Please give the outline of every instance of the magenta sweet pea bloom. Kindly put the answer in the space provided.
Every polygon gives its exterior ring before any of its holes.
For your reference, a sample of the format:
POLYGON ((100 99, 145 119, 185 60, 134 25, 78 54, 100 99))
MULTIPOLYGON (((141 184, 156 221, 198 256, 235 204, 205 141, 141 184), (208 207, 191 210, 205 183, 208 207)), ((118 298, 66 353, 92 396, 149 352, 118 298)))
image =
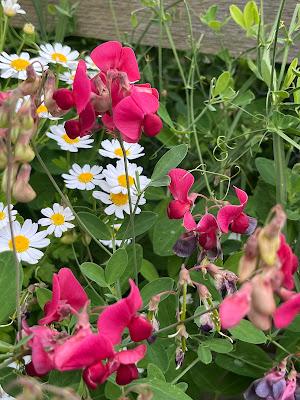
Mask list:
POLYGON ((199 236, 198 237, 198 241, 202 248, 206 250, 213 250, 217 248, 219 227, 216 219, 214 215, 208 213, 203 215, 197 225, 193 217, 189 211, 184 216, 183 222, 184 226, 187 231, 192 231, 196 232, 199 236))
POLYGON ((169 203, 167 212, 170 219, 179 219, 183 218, 186 213, 191 209, 193 205, 197 195, 194 193, 189 194, 190 189, 194 183, 194 179, 193 175, 189 172, 183 169, 176 168, 169 171, 168 175, 171 180, 169 187, 169 189, 174 199, 169 203))
POLYGON ((240 205, 226 205, 220 209, 217 216, 217 220, 221 230, 225 233, 228 233, 229 229, 232 232, 243 234, 252 234, 256 227, 257 221, 253 218, 248 216, 243 212, 246 206, 248 201, 248 196, 246 192, 236 187, 234 187, 237 196, 240 203, 240 205))
POLYGON ((273 316, 275 326, 277 329, 281 329, 287 327, 294 319, 300 312, 300 294, 296 294, 293 296, 288 300, 280 305, 276 310, 273 316))
POLYGON ((59 321, 65 318, 70 313, 75 313, 84 307, 88 300, 86 293, 69 268, 62 268, 58 273, 53 275, 53 286, 52 299, 44 305, 44 311, 45 315, 39 322, 41 325, 48 324, 54 321, 59 321))
POLYGON ((228 296, 224 299, 220 305, 219 310, 220 317, 221 323, 223 329, 229 329, 237 325, 249 312, 251 308, 251 301, 252 287, 251 283, 245 283, 238 291, 233 294, 228 296))
POLYGON ((121 43, 117 41, 110 41, 97 46, 91 53, 91 57, 96 66, 103 72, 107 73, 112 70, 113 71, 118 71, 125 72, 131 82, 138 81, 140 77, 139 69, 134 51, 128 47, 122 47, 121 43))
POLYGON ((283 284, 288 290, 292 290, 294 287, 294 280, 293 276, 296 271, 298 267, 298 259, 294 253, 293 253, 291 248, 286 242, 285 236, 282 233, 280 236, 280 246, 277 254, 281 263, 281 270, 283 274, 283 284))
POLYGON ((130 143, 137 143, 141 136, 142 130, 148 136, 154 136, 158 134, 162 128, 162 120, 155 114, 159 107, 158 93, 157 90, 145 85, 132 87, 130 95, 123 98, 115 107, 113 111, 113 121, 115 126, 120 132, 124 140, 130 143))
POLYGON ((151 336, 152 332, 152 326, 150 322, 142 316, 138 315, 138 311, 142 306, 142 299, 138 288, 132 280, 130 280, 131 291, 127 298, 122 299, 106 308, 99 316, 97 325, 99 333, 110 338, 112 344, 119 344, 121 341, 123 332, 125 328, 128 328, 132 340, 136 342, 144 340, 151 336))

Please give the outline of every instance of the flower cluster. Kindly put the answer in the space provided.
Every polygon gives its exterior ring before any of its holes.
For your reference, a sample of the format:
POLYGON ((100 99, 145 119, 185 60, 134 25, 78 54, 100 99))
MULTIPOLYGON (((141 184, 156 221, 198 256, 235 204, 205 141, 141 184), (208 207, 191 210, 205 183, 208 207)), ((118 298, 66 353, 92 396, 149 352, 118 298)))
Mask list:
POLYGON ((240 260, 239 267, 239 276, 240 280, 243 284, 237 292, 224 299, 220 306, 220 315, 222 326, 225 330, 238 324, 240 320, 246 316, 260 329, 264 330, 271 329, 273 317, 275 327, 280 329, 288 326, 300 311, 300 295, 293 291, 294 285, 294 275, 298 266, 298 260, 287 243, 284 234, 281 232, 286 222, 286 216, 281 206, 277 205, 273 209, 274 216, 270 222, 263 228, 258 228, 248 240, 245 247, 244 253, 240 260), (275 297, 275 294, 284 302, 277 307, 275 297))
POLYGON ((183 257, 190 256, 196 248, 198 243, 201 249, 200 260, 206 257, 213 260, 221 255, 220 238, 221 233, 226 233, 230 232, 249 235, 256 229, 256 220, 243 213, 249 199, 245 191, 235 187, 236 195, 239 201, 240 205, 235 205, 213 199, 214 204, 210 208, 219 208, 216 216, 208 212, 209 208, 206 206, 206 211, 197 224, 191 212, 196 200, 199 197, 205 198, 208 203, 208 199, 202 195, 195 193, 189 193, 194 183, 194 178, 192 174, 184 169, 176 168, 169 171, 170 182, 169 189, 174 199, 168 204, 168 215, 170 219, 183 219, 183 224, 186 231, 174 246, 174 250, 177 255, 183 257))
MULTIPOLYGON (((79 60, 73 80, 72 90, 62 88, 54 91, 48 103, 53 113, 62 114, 71 109, 76 109, 79 119, 73 119, 66 122, 65 126, 68 136, 73 139, 87 134, 97 127, 97 117, 101 115, 104 126, 110 131, 119 132, 126 142, 135 143, 139 141, 142 131, 149 136, 157 135, 162 127, 162 122, 156 113, 159 107, 158 92, 148 84, 133 84, 141 78, 133 49, 126 47, 122 47, 121 43, 113 41, 102 44, 93 50, 87 62, 79 60), (100 71, 91 78, 87 74, 90 58, 100 71)), ((50 48, 43 47, 41 56, 52 62, 59 62, 66 66, 73 62, 73 56, 69 57, 61 52, 61 49, 56 49, 54 54, 50 48), (46 58, 47 50, 49 54, 51 50, 50 58, 46 58)))
POLYGON ((92 196, 108 206, 104 210, 107 215, 115 215, 117 218, 124 219, 124 213, 130 214, 130 200, 132 209, 135 214, 139 214, 141 210, 139 206, 146 203, 143 192, 150 181, 148 178, 142 175, 143 168, 127 161, 129 159, 135 159, 143 156, 143 147, 137 144, 123 142, 123 148, 118 140, 114 139, 112 141, 104 140, 101 144, 102 148, 98 152, 104 157, 113 158, 117 159, 116 166, 109 163, 102 172, 103 178, 99 185, 102 191, 94 191, 92 196), (124 159, 123 150, 126 154, 126 159, 124 159))
POLYGON ((288 359, 284 359, 280 364, 267 373, 266 373, 264 377, 256 380, 253 382, 244 394, 245 400, 259 400, 263 399, 274 400, 280 400, 289 399, 291 400, 297 398, 298 387, 297 382, 297 372, 293 366, 288 370, 287 365, 288 359))
POLYGON ((23 327, 26 334, 32 336, 26 344, 31 350, 32 362, 25 367, 29 375, 42 376, 54 369, 61 371, 83 370, 83 379, 92 390, 107 380, 110 375, 116 372, 116 382, 121 385, 127 384, 138 377, 136 363, 142 359, 146 352, 146 345, 141 344, 134 348, 118 351, 115 347, 121 344, 124 330, 128 329, 131 339, 135 342, 139 342, 149 338, 152 332, 152 326, 148 320, 138 313, 142 305, 142 301, 138 287, 130 280, 131 289, 127 298, 122 299, 111 305, 107 306, 99 316, 97 324, 98 332, 94 333, 90 325, 88 312, 89 300, 84 290, 69 268, 63 268, 53 276, 53 286, 52 299, 44 306, 44 316, 37 325, 30 327, 23 320, 23 327), (72 314, 78 319, 73 335, 69 335, 61 326, 61 331, 47 325, 61 321, 72 314))

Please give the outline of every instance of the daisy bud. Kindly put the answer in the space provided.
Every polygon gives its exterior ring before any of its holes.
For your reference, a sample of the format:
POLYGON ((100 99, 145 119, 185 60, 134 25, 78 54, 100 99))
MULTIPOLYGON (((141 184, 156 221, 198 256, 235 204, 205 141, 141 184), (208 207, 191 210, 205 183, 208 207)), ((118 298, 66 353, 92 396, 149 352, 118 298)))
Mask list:
POLYGON ((30 175, 31 171, 31 166, 28 164, 23 164, 20 169, 15 182, 12 189, 12 193, 14 198, 19 202, 26 203, 32 201, 36 197, 36 193, 28 182, 29 182, 30 175))
POLYGON ((29 23, 25 23, 23 27, 23 32, 28 35, 34 35, 35 31, 35 26, 33 24, 29 23))
POLYGON ((83 244, 86 246, 89 246, 91 242, 92 239, 90 235, 88 235, 85 231, 82 235, 81 239, 83 244))
POLYGON ((60 240, 61 242, 62 243, 67 245, 74 244, 72 243, 76 242, 78 236, 76 232, 73 229, 73 231, 65 233, 60 240))
POLYGON ((239 268, 238 273, 240 281, 242 282, 250 278, 256 268, 257 262, 258 251, 258 247, 257 234, 256 236, 255 234, 250 236, 246 243, 244 255, 241 258, 239 262, 239 268))

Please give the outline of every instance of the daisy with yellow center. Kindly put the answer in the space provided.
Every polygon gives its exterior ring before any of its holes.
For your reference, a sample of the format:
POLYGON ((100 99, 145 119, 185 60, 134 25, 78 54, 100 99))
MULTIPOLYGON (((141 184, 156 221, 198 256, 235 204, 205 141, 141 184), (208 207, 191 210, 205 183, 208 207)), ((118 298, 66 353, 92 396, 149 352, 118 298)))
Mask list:
POLYGON ((67 188, 72 189, 87 190, 91 190, 95 188, 95 186, 100 186, 103 176, 101 172, 103 168, 99 166, 91 166, 87 164, 81 167, 77 164, 73 164, 71 169, 69 170, 69 174, 63 174, 64 181, 67 188))
POLYGON ((69 85, 73 85, 74 80, 75 76, 76 70, 72 70, 70 71, 66 71, 61 74, 59 74, 59 79, 63 82, 64 82, 69 85))
POLYGON ((12 227, 13 229, 14 239, 12 240, 10 229, 7 224, 3 229, 0 230, 0 252, 8 251, 13 251, 13 241, 15 246, 16 251, 19 261, 23 261, 32 264, 37 264, 42 257, 44 253, 38 249, 46 247, 50 244, 50 240, 46 237, 48 233, 45 231, 38 232, 38 224, 33 222, 29 219, 25 220, 22 226, 18 221, 14 221, 12 227))
MULTIPOLYGON (((9 223, 8 206, 4 206, 4 205, 1 201, 0 203, 0 229, 4 228, 9 223)), ((13 209, 13 205, 10 205, 10 210, 13 222, 16 218, 17 211, 13 209)))
MULTIPOLYGON (((121 192, 117 193, 113 193, 110 186, 103 180, 101 184, 102 191, 93 191, 93 197, 99 200, 108 206, 104 210, 107 215, 114 215, 118 218, 123 219, 125 214, 130 214, 129 201, 129 197, 127 193, 123 193, 121 192)), ((134 209, 138 201, 135 213, 138 214, 141 212, 140 205, 144 205, 146 202, 144 196, 141 196, 139 200, 137 196, 133 191, 131 194, 131 202, 134 209)))
MULTIPOLYGON (((42 94, 41 99, 41 103, 38 107, 37 106, 36 113, 39 117, 40 118, 54 120, 58 120, 62 118, 57 117, 53 117, 48 110, 44 102, 44 97, 42 94)), ((19 98, 16 104, 16 112, 20 109, 23 104, 30 99, 30 98, 29 94, 28 96, 24 96, 23 98, 19 98)))
MULTIPOLYGON (((102 149, 99 150, 99 154, 105 157, 113 159, 123 159, 123 153, 118 140, 116 139, 111 140, 105 139, 107 140, 102 141, 101 144, 102 149)), ((128 160, 132 160, 144 156, 143 152, 144 148, 140 145, 137 143, 131 143, 123 142, 124 148, 126 152, 126 156, 128 160)))
POLYGON ((72 67, 75 61, 79 55, 78 51, 72 50, 69 46, 63 45, 60 43, 51 44, 42 44, 40 47, 39 55, 45 62, 50 63, 60 64, 66 67, 72 67))
POLYGON ((63 150, 73 152, 78 152, 78 149, 83 149, 92 148, 91 144, 95 141, 90 135, 82 136, 84 137, 78 137, 74 139, 69 138, 65 130, 64 125, 60 125, 54 126, 54 125, 50 127, 50 131, 46 135, 50 138, 55 140, 62 151, 63 150))
POLYGON ((1 3, 3 9, 3 13, 8 17, 13 17, 17 14, 26 14, 25 10, 23 10, 18 2, 18 0, 2 0, 1 3))
MULTIPOLYGON (((115 166, 109 164, 103 172, 103 175, 107 184, 109 185, 112 193, 120 193, 127 194, 127 181, 125 171, 125 165, 123 160, 118 160, 115 166)), ((128 163, 128 180, 129 186, 132 191, 137 191, 137 184, 136 180, 138 175, 139 187, 141 191, 146 188, 150 181, 146 176, 141 175, 143 168, 139 167, 135 164, 128 163)))
POLYGON ((54 234, 55 237, 61 237, 63 233, 70 229, 74 228, 73 224, 69 222, 75 219, 74 215, 69 207, 64 207, 56 203, 51 207, 53 208, 48 207, 40 211, 46 217, 41 219, 37 222, 42 226, 47 226, 47 230, 48 234, 54 234))
POLYGON ((1 77, 5 79, 10 78, 14 78, 24 80, 27 78, 26 68, 31 64, 32 64, 35 71, 39 74, 42 72, 42 68, 41 64, 37 63, 33 63, 37 59, 31 59, 29 53, 23 51, 20 55, 14 54, 9 55, 9 54, 5 52, 0 52, 0 67, 1 77))

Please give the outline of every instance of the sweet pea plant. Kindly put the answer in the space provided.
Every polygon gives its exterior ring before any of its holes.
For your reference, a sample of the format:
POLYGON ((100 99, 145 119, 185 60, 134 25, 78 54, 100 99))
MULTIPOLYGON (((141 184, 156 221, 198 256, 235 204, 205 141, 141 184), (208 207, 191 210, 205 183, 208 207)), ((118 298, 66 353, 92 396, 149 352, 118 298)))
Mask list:
MULTIPOLYGON (((2 0, 0 28, 0 162, 2 185, 0 204, 0 393, 3 398, 43 399, 175 400, 233 398, 280 400, 295 400, 299 397, 300 287, 298 272, 299 234, 299 103, 300 75, 297 58, 291 59, 290 52, 300 30, 300 6, 296 6, 289 27, 282 20, 285 1, 280 2, 277 16, 272 26, 264 22, 263 3, 247 2, 243 10, 232 4, 229 9, 230 16, 222 21, 217 19, 218 6, 211 6, 199 19, 219 36, 230 17, 254 43, 256 56, 234 59, 225 48, 215 57, 203 57, 190 22, 190 48, 186 54, 177 52, 170 25, 176 4, 165 7, 162 1, 142 1, 142 8, 132 12, 133 29, 139 26, 139 11, 147 10, 151 21, 159 21, 160 39, 165 31, 172 50, 155 50, 114 41, 99 43, 77 40, 79 52, 63 42, 68 19, 73 19, 74 7, 65 0, 50 10, 57 20, 55 38, 46 32, 42 22, 37 33, 33 25, 26 23, 22 32, 13 29, 14 15, 27 13, 17 0, 2 0)), ((183 1, 187 18, 191 21, 189 2, 183 1)), ((41 22, 44 16, 34 1, 41 22)))

